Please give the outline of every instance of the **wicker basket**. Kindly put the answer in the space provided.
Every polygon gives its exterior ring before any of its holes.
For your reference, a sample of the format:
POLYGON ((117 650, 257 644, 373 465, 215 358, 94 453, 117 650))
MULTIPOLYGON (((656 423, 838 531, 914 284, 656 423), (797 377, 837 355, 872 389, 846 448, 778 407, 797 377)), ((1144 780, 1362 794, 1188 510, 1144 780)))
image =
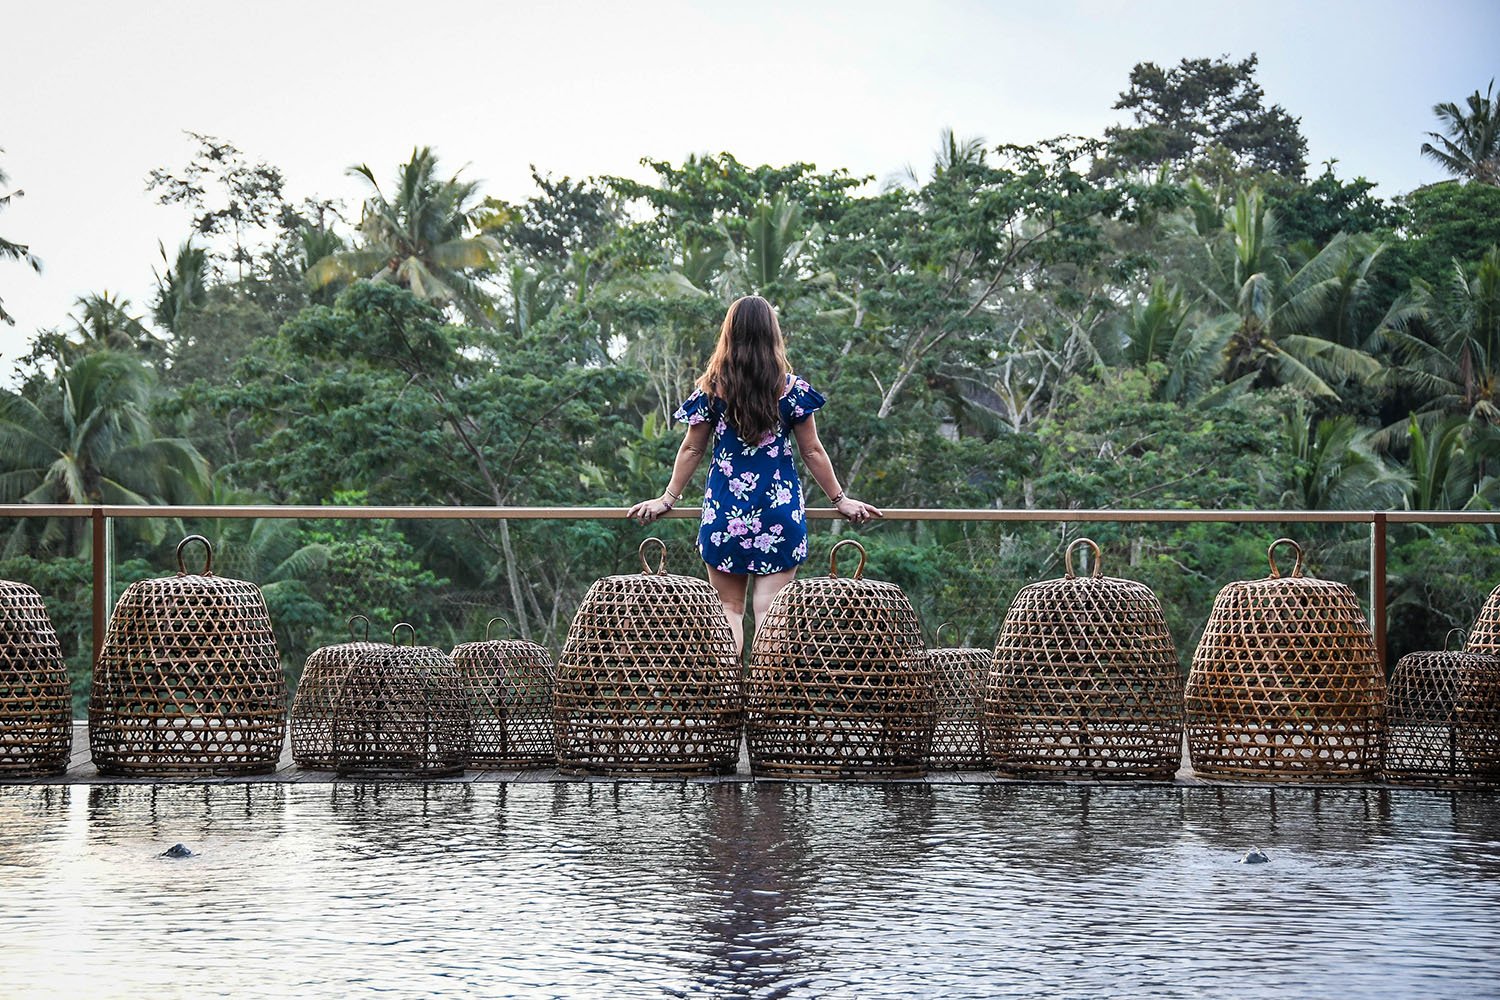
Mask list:
POLYGON ((1500 586, 1497 586, 1489 595, 1469 632, 1465 648, 1466 652, 1500 656, 1500 586))
POLYGON ((1349 586, 1304 576, 1302 549, 1291 539, 1277 539, 1268 550, 1271 574, 1268 579, 1230 583, 1219 593, 1196 652, 1186 690, 1188 743, 1194 771, 1206 777, 1254 780, 1371 781, 1380 771, 1386 690, 1367 620, 1349 586), (1284 544, 1295 550, 1295 566, 1289 578, 1280 574, 1274 551, 1284 544))
POLYGON ((293 761, 304 768, 330 770, 335 768, 332 733, 334 696, 345 676, 354 665, 383 656, 387 645, 369 641, 369 619, 363 615, 354 615, 347 622, 351 638, 355 639, 357 627, 364 629, 358 640, 317 649, 309 656, 297 687, 291 710, 290 728, 293 761))
POLYGON ((1383 769, 1388 782, 1446 787, 1492 787, 1500 782, 1500 658, 1486 654, 1444 651, 1411 653, 1401 658, 1390 680, 1383 769))
POLYGON ((415 645, 415 628, 403 621, 392 630, 392 645, 376 647, 376 653, 352 661, 332 695, 332 761, 340 775, 444 777, 463 774, 470 750, 471 720, 467 693, 461 676, 451 657, 441 649, 415 645), (411 644, 402 645, 399 641, 403 628, 409 633, 411 644))
POLYGON ((640 547, 643 573, 604 577, 590 587, 577 611, 558 662, 554 695, 558 764, 568 774, 690 776, 729 773, 736 767, 743 712, 739 664, 728 622, 715 591, 704 580, 665 573, 665 544, 650 537, 640 547), (660 546, 660 557, 654 570, 645 556, 647 545, 660 546))
POLYGON ((30 585, 0 580, 0 778, 41 777, 66 771, 70 756, 72 739, 70 683, 58 640, 40 595, 30 585))
POLYGON ((490 630, 500 617, 487 623, 484 641, 464 643, 454 648, 451 655, 464 680, 468 692, 473 722, 473 737, 468 766, 478 769, 509 769, 550 768, 556 765, 553 707, 554 666, 546 649, 536 643, 520 639, 490 640, 490 630))
POLYGON ((942 630, 952 625, 945 623, 937 629, 936 640, 939 644, 926 653, 932 672, 935 691, 936 715, 931 748, 927 758, 927 767, 932 770, 982 770, 989 767, 983 721, 983 695, 993 656, 990 649, 941 646, 942 630))
POLYGON ((760 776, 806 778, 921 777, 931 750, 936 704, 933 675, 914 610, 897 585, 862 579, 866 555, 858 542, 847 539, 833 546, 829 577, 794 580, 777 595, 754 638, 747 693, 747 733, 752 772, 760 776), (851 578, 837 576, 838 551, 849 545, 859 551, 859 564, 851 578))
POLYGON ((986 692, 986 719, 991 759, 999 774, 1108 779, 1171 779, 1180 766, 1182 734, 1182 677, 1174 646, 1157 596, 1142 583, 1103 576, 1100 547, 1091 539, 1078 538, 1065 550, 1065 577, 1028 585, 1017 595, 1004 619, 986 692), (1092 550, 1092 570, 1087 577, 1074 573, 1074 553, 1083 546, 1092 550))
POLYGON ((92 757, 101 774, 156 776, 265 773, 276 768, 284 737, 287 694, 275 638, 261 591, 252 583, 216 577, 212 572, 212 549, 201 535, 186 537, 177 547, 177 576, 130 584, 116 605, 93 676, 89 716, 92 757), (205 546, 204 572, 188 574, 183 561, 184 549, 195 540, 205 546))

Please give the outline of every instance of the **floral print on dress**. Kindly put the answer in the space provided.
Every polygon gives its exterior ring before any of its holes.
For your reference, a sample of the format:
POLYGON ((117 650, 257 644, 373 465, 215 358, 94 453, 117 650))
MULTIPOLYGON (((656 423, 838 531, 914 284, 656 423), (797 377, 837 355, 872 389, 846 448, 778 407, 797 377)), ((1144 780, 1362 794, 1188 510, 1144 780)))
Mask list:
POLYGON ((712 421, 715 437, 699 535, 698 548, 706 563, 725 573, 762 575, 787 570, 806 560, 808 550, 803 498, 790 440, 793 427, 822 406, 825 398, 800 377, 789 375, 779 405, 781 424, 752 444, 742 440, 726 418, 723 403, 696 389, 674 413, 674 418, 691 426, 712 421))

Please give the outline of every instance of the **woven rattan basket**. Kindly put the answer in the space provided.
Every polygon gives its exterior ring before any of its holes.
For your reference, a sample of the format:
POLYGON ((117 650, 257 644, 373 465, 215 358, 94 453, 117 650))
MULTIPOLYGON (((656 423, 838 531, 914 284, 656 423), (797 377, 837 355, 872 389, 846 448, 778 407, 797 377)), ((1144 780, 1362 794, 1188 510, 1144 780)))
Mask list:
POLYGON ((101 774, 169 776, 184 774, 247 774, 274 771, 283 744, 287 695, 275 637, 262 594, 254 584, 212 575, 212 549, 202 535, 185 538, 177 547, 178 575, 130 584, 116 605, 93 676, 89 716, 92 757, 101 774), (185 548, 196 541, 205 548, 204 572, 188 574, 183 559, 185 548))
POLYGON ((340 775, 445 777, 464 773, 470 751, 471 721, 468 697, 462 678, 451 657, 441 649, 415 645, 415 629, 403 621, 392 630, 392 644, 351 661, 332 697, 332 761, 340 775), (407 631, 411 643, 400 644, 402 629, 407 631))
POLYGON ((492 640, 489 633, 494 624, 506 620, 496 617, 486 625, 484 641, 464 643, 454 648, 451 655, 466 685, 473 719, 473 736, 468 766, 478 769, 509 769, 550 768, 556 765, 553 701, 554 665, 545 647, 523 639, 492 640))
POLYGON ((943 628, 952 628, 947 622, 937 629, 936 646, 928 649, 926 654, 932 671, 935 692, 936 712, 931 748, 927 758, 927 767, 932 770, 982 770, 989 766, 983 722, 983 695, 992 660, 990 649, 941 646, 943 628))
POLYGON ((640 546, 643 573, 611 576, 595 581, 579 606, 558 661, 554 694, 558 763, 564 773, 610 775, 707 775, 733 772, 737 762, 742 712, 740 669, 729 624, 715 591, 704 580, 665 573, 666 545, 652 537, 640 546), (653 569, 646 558, 647 546, 659 546, 661 556, 653 569))
POLYGON ((1394 783, 1446 787, 1492 787, 1500 782, 1500 658, 1480 653, 1439 651, 1410 653, 1400 659, 1390 679, 1383 768, 1387 780, 1394 783))
POLYGON ((1186 691, 1188 741, 1194 772, 1207 777, 1251 780, 1368 781, 1380 772, 1386 689, 1367 619, 1349 586, 1305 576, 1302 549, 1291 539, 1278 539, 1269 548, 1270 578, 1232 583, 1219 592, 1194 657, 1186 691), (1296 551, 1292 575, 1282 577, 1275 559, 1276 548, 1285 545, 1296 551))
POLYGON ((1182 733, 1182 679, 1174 645, 1159 600, 1145 584, 1103 575, 1100 547, 1091 539, 1078 538, 1065 549, 1065 576, 1029 585, 1017 595, 1006 616, 998 639, 986 694, 986 718, 990 755, 998 773, 1009 775, 1170 780, 1180 766, 1182 733), (1084 546, 1092 551, 1092 570, 1086 577, 1074 573, 1074 553, 1084 546))
POLYGON ((72 736, 70 683, 59 642, 39 593, 24 583, 0 581, 0 778, 45 776, 65 771, 70 757, 72 736))
POLYGON ((369 619, 363 615, 355 615, 348 620, 351 642, 319 648, 309 656, 297 687, 291 710, 290 725, 293 761, 305 768, 331 770, 335 768, 332 732, 334 696, 345 676, 356 664, 383 657, 389 646, 369 641, 369 619))
POLYGON ((1500 586, 1497 586, 1489 595, 1469 632, 1465 648, 1466 652, 1500 656, 1500 586))
POLYGON ((761 776, 807 778, 920 777, 930 753, 936 708, 933 674, 914 609, 895 584, 862 579, 866 554, 857 541, 847 539, 834 545, 828 577, 795 580, 778 593, 754 637, 747 692, 747 735, 752 771, 761 776), (847 546, 858 550, 859 562, 853 577, 840 577, 837 572, 838 552, 847 546))

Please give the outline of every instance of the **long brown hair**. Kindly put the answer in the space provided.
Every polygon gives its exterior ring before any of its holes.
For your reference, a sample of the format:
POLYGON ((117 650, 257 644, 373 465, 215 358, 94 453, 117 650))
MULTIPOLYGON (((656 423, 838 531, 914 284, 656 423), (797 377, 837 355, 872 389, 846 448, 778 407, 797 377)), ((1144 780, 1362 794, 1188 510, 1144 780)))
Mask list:
POLYGON ((761 296, 749 295, 735 300, 727 310, 714 351, 696 384, 706 395, 723 401, 727 418, 742 441, 753 446, 778 427, 781 421, 779 406, 789 368, 783 339, 774 308, 761 296))

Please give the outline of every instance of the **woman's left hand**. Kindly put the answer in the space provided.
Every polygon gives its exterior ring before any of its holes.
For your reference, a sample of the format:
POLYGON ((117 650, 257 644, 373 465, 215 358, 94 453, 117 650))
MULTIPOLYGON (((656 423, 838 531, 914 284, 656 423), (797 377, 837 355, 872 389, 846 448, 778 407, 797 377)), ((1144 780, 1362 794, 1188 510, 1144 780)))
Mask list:
POLYGON ((643 525, 651 523, 672 509, 672 507, 663 497, 640 502, 631 507, 627 516, 643 525))
POLYGON ((846 496, 836 505, 836 510, 848 520, 856 524, 862 524, 867 522, 873 517, 884 517, 883 512, 871 505, 846 496))

